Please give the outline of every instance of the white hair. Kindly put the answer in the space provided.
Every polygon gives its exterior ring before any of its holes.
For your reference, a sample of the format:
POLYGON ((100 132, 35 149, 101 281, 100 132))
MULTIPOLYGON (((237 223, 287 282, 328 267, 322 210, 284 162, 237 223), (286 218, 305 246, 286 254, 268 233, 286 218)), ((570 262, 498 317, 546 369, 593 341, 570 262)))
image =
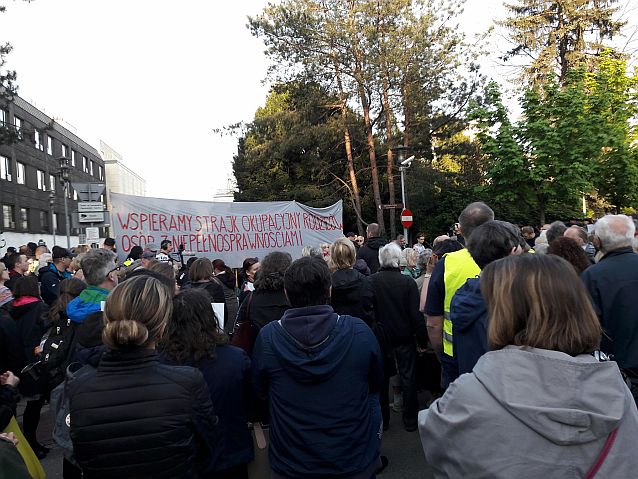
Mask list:
POLYGON ((395 242, 391 242, 383 247, 379 251, 379 259, 380 267, 385 268, 399 268, 402 255, 402 250, 395 242))
POLYGON ((636 228, 632 219, 625 215, 607 215, 597 221, 594 231, 596 236, 600 239, 601 245, 601 250, 608 252, 624 247, 631 247, 633 242, 636 228))

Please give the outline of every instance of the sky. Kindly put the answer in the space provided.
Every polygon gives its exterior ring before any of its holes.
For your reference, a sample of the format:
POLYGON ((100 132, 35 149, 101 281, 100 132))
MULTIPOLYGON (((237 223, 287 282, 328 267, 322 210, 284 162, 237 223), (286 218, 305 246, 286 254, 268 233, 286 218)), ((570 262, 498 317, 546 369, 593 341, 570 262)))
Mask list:
MULTIPOLYGON (((266 5, 268 0, 237 0, 230 2, 207 0, 120 0, 98 1, 76 0, 3 0, 8 10, 0 16, 0 42, 10 41, 14 48, 8 58, 8 67, 18 72, 19 95, 47 114, 72 126, 80 137, 98 149, 100 138, 123 156, 125 164, 146 179, 148 196, 210 201, 218 190, 226 189, 232 172, 232 157, 236 152, 237 138, 216 135, 214 129, 242 121, 249 122, 268 94, 268 86, 264 81, 268 64, 261 41, 253 37, 246 27, 247 15, 257 15, 266 5)), ((467 0, 458 25, 469 37, 486 31, 496 18, 504 18, 503 0, 467 0)), ((480 61, 486 74, 503 80, 509 72, 497 66, 496 56, 503 41, 497 30, 491 38, 491 52, 480 61)))

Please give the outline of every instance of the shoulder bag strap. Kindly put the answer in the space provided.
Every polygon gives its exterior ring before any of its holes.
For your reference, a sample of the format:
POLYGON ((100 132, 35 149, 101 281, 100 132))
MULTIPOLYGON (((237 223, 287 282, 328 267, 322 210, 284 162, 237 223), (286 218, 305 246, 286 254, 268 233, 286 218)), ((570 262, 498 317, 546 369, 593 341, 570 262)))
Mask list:
POLYGON ((612 447, 616 439, 618 429, 614 429, 609 435, 600 454, 595 462, 591 468, 586 475, 584 479, 593 479, 596 475, 602 466, 612 447))

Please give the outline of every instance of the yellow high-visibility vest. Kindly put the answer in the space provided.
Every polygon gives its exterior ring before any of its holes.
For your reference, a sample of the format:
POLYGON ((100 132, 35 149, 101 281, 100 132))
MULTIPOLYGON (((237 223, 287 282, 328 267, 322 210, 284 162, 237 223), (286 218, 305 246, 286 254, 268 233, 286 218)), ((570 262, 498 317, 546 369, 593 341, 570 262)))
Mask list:
POLYGON ((452 322, 450 318, 450 307, 452 299, 457 289, 461 287, 468 279, 478 276, 481 270, 475 262, 467 249, 445 254, 444 282, 445 291, 444 310, 443 347, 445 355, 453 356, 453 333, 452 322))

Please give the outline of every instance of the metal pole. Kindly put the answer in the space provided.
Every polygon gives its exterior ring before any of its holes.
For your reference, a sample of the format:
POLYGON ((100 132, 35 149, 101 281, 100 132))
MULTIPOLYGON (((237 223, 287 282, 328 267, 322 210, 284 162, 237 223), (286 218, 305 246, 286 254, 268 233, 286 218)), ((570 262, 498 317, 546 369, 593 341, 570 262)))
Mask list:
MULTIPOLYGON (((402 195, 403 209, 406 209, 407 205, 406 206, 405 190, 405 186, 404 173, 405 167, 400 167, 401 187, 402 195)), ((408 238, 408 232, 407 228, 403 227, 404 232, 404 236, 406 241, 406 244, 409 243, 408 238)))
POLYGON ((64 180, 64 200, 65 220, 65 224, 67 243, 67 248, 70 248, 70 224, 68 212, 68 201, 67 197, 68 189, 68 180, 64 180))
POLYGON ((56 228, 55 205, 55 192, 51 189, 49 196, 49 202, 51 210, 51 222, 53 241, 53 247, 56 243, 56 228))
POLYGON ((52 211, 52 226, 53 246, 56 244, 56 236, 55 219, 55 213, 56 212, 52 211))

